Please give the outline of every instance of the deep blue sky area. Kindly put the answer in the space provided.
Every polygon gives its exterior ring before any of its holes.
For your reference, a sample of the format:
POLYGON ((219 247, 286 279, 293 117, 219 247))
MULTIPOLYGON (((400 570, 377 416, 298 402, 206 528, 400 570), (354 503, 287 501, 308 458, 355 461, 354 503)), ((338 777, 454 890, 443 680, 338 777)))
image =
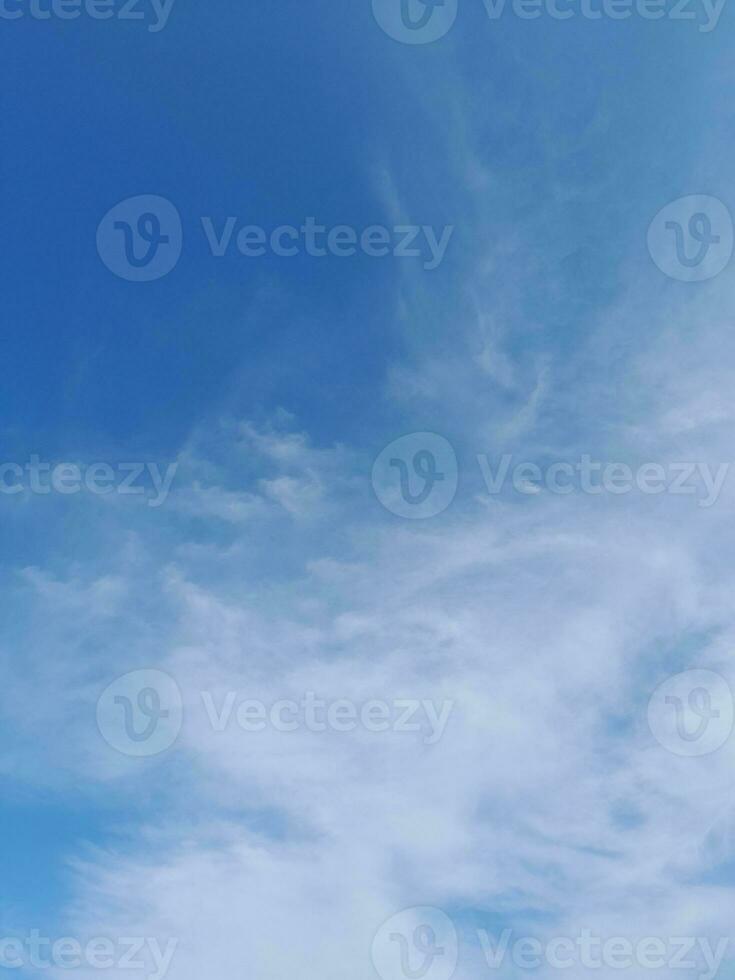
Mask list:
MULTIPOLYGON (((160 449, 178 445, 196 418, 236 384, 246 413, 281 402, 329 440, 345 437, 344 418, 368 414, 364 406, 383 386, 385 360, 402 348, 385 324, 396 293, 396 272, 388 263, 343 259, 245 260, 236 253, 218 261, 208 254, 198 219, 205 214, 220 222, 231 214, 268 228, 314 214, 322 222, 368 226, 386 215, 376 176, 382 166, 399 183, 406 209, 419 221, 458 220, 470 206, 443 144, 463 110, 480 113, 473 137, 480 152, 490 154, 499 175, 519 178, 518 199, 500 199, 486 221, 521 221, 557 181, 585 182, 609 169, 617 202, 602 209, 576 201, 564 213, 565 226, 584 224, 587 258, 570 250, 565 266, 573 279, 581 266, 586 286, 559 327, 569 332, 589 308, 588 290, 615 288, 604 265, 607 247, 626 238, 630 209, 664 179, 676 186, 676 169, 687 167, 690 151, 681 148, 677 119, 684 113, 695 144, 699 123, 692 108, 703 98, 697 65, 726 45, 729 11, 714 34, 698 34, 690 23, 599 23, 507 20, 490 25, 479 1, 467 6, 445 47, 406 49, 375 32, 369 5, 322 2, 251 4, 177 2, 163 31, 150 33, 138 22, 7 20, 2 32, 2 213, 8 251, 0 273, 4 304, 2 414, 10 440, 16 427, 31 427, 40 450, 54 453, 80 444, 160 449), (182 215, 187 246, 175 274, 140 291, 110 277, 92 246, 99 217, 118 200, 140 193, 157 193, 174 200, 182 215), (606 122, 590 145, 574 146, 597 112, 606 122), (547 142, 551 134, 568 152, 549 162, 547 142), (462 67, 446 71, 461 44, 462 67), (408 87, 405 77, 420 68, 420 81, 408 87)), ((540 283, 532 283, 527 301, 532 313, 549 307, 540 283)), ((472 241, 458 229, 453 262, 472 255, 472 241)), ((449 270, 439 269, 439 293, 450 291, 449 270)))

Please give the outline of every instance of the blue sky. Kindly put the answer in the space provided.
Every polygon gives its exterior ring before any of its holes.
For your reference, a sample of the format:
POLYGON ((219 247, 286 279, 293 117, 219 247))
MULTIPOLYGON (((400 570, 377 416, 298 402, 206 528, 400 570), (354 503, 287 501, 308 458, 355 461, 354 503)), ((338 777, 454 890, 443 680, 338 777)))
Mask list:
POLYGON ((477 456, 538 464, 591 458, 628 465, 730 465, 735 353, 731 327, 735 263, 702 283, 664 274, 647 248, 647 230, 661 208, 690 194, 715 198, 735 215, 733 11, 727 4, 711 32, 692 19, 520 18, 510 7, 494 21, 482 0, 459 0, 456 23, 434 43, 405 44, 381 30, 369 0, 175 1, 161 31, 147 3, 144 20, 38 19, 21 0, 6 0, 0 20, 0 205, 5 253, 0 272, 3 305, 0 463, 105 464, 116 473, 111 493, 0 493, 2 604, 0 722, 0 936, 175 936, 180 944, 170 977, 377 977, 369 948, 382 923, 402 910, 431 906, 449 914, 462 938, 457 980, 486 976, 477 929, 530 935, 727 936, 733 913, 733 739, 693 759, 665 750, 645 723, 648 699, 669 676, 691 669, 714 671, 735 689, 732 549, 735 494, 725 478, 712 507, 677 494, 488 491, 477 456), (316 691, 330 699, 452 699, 452 718, 435 746, 402 734, 214 731, 201 694, 236 692, 271 703, 316 691), (221 230, 228 216, 268 231, 314 218, 323 226, 453 229, 438 267, 427 271, 420 258, 345 256, 212 254, 201 219, 221 230), (122 674, 163 670, 181 689, 184 722, 174 745, 154 757, 132 758, 108 744, 96 721, 101 693, 122 674), (182 255, 167 275, 142 284, 114 274, 96 247, 98 227, 117 203, 150 194, 172 202, 183 226, 182 255), (421 521, 384 508, 372 465, 386 447, 409 433, 440 433, 457 459, 458 489, 449 507, 421 521), (141 468, 140 495, 118 493, 120 466, 141 468), (159 507, 151 467, 176 469, 159 507))

